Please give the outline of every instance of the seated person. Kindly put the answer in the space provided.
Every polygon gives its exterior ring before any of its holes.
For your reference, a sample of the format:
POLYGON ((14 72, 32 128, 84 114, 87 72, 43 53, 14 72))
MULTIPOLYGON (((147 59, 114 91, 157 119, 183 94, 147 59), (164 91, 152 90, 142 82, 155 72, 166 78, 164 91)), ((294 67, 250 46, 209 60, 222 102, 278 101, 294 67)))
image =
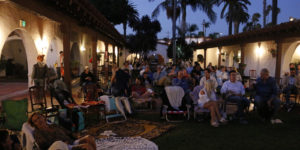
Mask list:
POLYGON ((81 73, 80 78, 80 85, 84 87, 85 86, 89 84, 94 84, 95 80, 94 76, 90 71, 88 66, 85 66, 85 70, 81 73))
POLYGON ((0 149, 3 150, 21 150, 21 148, 20 144, 16 135, 9 135, 9 132, 8 131, 4 129, 0 129, 0 149))
POLYGON ((225 81, 228 80, 228 74, 225 69, 226 69, 223 65, 222 67, 221 65, 220 70, 218 70, 216 74, 219 87, 220 86, 222 86, 225 81))
POLYGON ((185 107, 187 103, 188 104, 191 104, 192 102, 192 100, 189 93, 190 93, 191 89, 190 88, 190 84, 191 84, 188 80, 188 79, 184 77, 184 70, 183 72, 182 70, 177 73, 177 78, 174 78, 172 81, 172 85, 175 86, 179 86, 183 88, 185 94, 183 98, 182 104, 181 106, 185 107))
POLYGON ((58 141, 62 141, 68 144, 69 149, 81 149, 92 150, 96 150, 96 146, 94 137, 88 135, 83 137, 76 140, 72 138, 71 133, 67 133, 67 130, 65 130, 54 124, 49 126, 46 122, 46 118, 39 113, 35 113, 29 118, 28 122, 31 126, 35 128, 33 135, 35 140, 39 146, 41 150, 48 149, 54 142, 58 141))
POLYGON ((153 78, 154 80, 153 81, 155 85, 162 77, 168 76, 167 75, 167 74, 164 70, 163 72, 161 66, 157 66, 157 71, 153 74, 153 78))
POLYGON ((275 79, 269 76, 269 72, 268 69, 264 68, 263 70, 262 68, 260 75, 262 76, 258 78, 256 84, 256 89, 255 104, 258 110, 259 115, 265 119, 265 121, 271 121, 271 123, 281 123, 283 122, 279 119, 274 119, 274 115, 277 113, 280 108, 280 101, 277 96, 277 87, 275 79))
POLYGON ((300 76, 297 76, 296 73, 295 69, 293 68, 290 69, 290 74, 285 74, 285 76, 284 76, 282 81, 283 87, 283 91, 285 94, 286 106, 288 110, 292 108, 290 105, 291 105, 290 100, 290 95, 293 94, 297 94, 298 92, 298 88, 300 88, 300 76))
POLYGON ((219 120, 222 124, 223 123, 227 121, 222 117, 221 116, 219 110, 219 106, 217 102, 216 94, 214 90, 214 84, 213 80, 210 79, 206 81, 204 87, 200 92, 199 95, 198 104, 197 104, 200 108, 204 108, 210 110, 211 120, 211 125, 214 127, 218 127, 219 125, 219 120))
POLYGON ((174 64, 173 63, 172 67, 168 73, 168 76, 171 77, 176 77, 178 71, 176 65, 174 64))
POLYGON ((212 72, 208 69, 205 69, 204 74, 205 75, 201 78, 200 83, 199 85, 202 86, 204 86, 205 82, 205 81, 210 79, 213 80, 214 84, 213 82, 214 88, 215 89, 216 89, 218 85, 217 81, 216 81, 215 77, 211 76, 210 72, 212 72))
POLYGON ((132 94, 131 93, 132 98, 134 98, 140 101, 150 101, 151 99, 151 97, 153 93, 151 89, 149 89, 147 90, 144 83, 144 79, 141 77, 137 78, 136 78, 135 84, 132 86, 131 90, 132 94))
POLYGON ((153 74, 150 69, 149 65, 147 65, 145 69, 141 70, 140 73, 141 76, 146 73, 147 73, 148 77, 151 81, 152 83, 153 79, 153 74))
POLYGON ((142 76, 142 77, 144 81, 144 85, 145 83, 146 88, 151 89, 152 87, 152 80, 150 78, 148 73, 144 72, 142 76))
POLYGON ((196 80, 196 85, 198 85, 200 81, 201 77, 201 73, 203 70, 199 64, 197 64, 194 68, 191 73, 191 77, 194 78, 195 82, 196 80))
POLYGON ((240 119, 240 123, 242 124, 246 124, 249 123, 245 120, 244 115, 244 109, 248 107, 250 104, 249 100, 242 96, 245 94, 245 90, 244 87, 241 82, 237 81, 236 78, 236 72, 233 70, 229 72, 229 81, 226 81, 223 85, 221 89, 221 93, 226 95, 227 101, 237 103, 238 107, 238 112, 237 110, 236 116, 240 119))

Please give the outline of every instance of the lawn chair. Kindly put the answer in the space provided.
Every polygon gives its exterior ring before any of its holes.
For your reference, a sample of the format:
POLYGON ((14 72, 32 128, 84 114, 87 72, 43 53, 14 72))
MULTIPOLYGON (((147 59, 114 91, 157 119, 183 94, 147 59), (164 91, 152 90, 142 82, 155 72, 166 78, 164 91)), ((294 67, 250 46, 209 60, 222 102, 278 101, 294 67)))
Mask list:
POLYGON ((126 113, 122 114, 118 111, 115 101, 115 98, 111 96, 104 95, 100 97, 100 101, 101 100, 105 102, 105 117, 107 124, 111 118, 120 118, 124 117, 124 120, 122 121, 126 121, 127 119, 126 115, 124 114, 126 113))
POLYGON ((181 110, 179 107, 181 106, 183 98, 185 94, 183 89, 181 87, 177 86, 166 86, 165 89, 167 96, 167 97, 172 108, 168 108, 168 106, 166 105, 164 105, 164 110, 163 112, 167 121, 170 122, 179 122, 175 120, 171 120, 169 119, 170 117, 168 116, 177 115, 182 115, 188 119, 186 120, 189 120, 190 114, 189 110, 191 106, 187 104, 186 106, 186 110, 181 110))

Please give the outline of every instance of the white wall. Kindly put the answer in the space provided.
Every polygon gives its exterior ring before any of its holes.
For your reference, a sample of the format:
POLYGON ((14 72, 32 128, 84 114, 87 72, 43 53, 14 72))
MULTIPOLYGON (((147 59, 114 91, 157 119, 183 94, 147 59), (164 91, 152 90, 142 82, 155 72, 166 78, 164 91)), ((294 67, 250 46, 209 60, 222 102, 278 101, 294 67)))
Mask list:
POLYGON ((159 54, 163 56, 164 58, 164 62, 167 63, 169 59, 167 55, 167 51, 168 45, 157 43, 156 47, 156 51, 152 51, 148 53, 148 56, 150 56, 154 54, 159 54))

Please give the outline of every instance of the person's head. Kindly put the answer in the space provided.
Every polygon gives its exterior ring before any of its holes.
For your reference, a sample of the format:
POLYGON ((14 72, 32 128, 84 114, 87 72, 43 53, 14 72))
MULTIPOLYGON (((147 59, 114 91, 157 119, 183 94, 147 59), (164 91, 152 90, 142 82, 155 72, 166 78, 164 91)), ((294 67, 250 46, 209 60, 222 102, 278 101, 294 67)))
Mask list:
POLYGON ((46 119, 45 117, 38 112, 35 112, 35 114, 34 112, 28 120, 28 123, 33 127, 39 129, 43 128, 43 127, 47 126, 46 119))
POLYGON ((144 78, 140 77, 136 78, 136 82, 135 80, 136 85, 144 85, 144 78))
POLYGON ((300 64, 297 65, 297 70, 300 70, 300 64))
POLYGON ((290 68, 295 68, 295 64, 293 63, 291 63, 289 64, 290 68))
POLYGON ((145 69, 145 72, 150 72, 150 67, 147 65, 145 69))
POLYGON ((291 68, 290 71, 290 75, 293 76, 297 73, 296 72, 295 68, 291 68))
POLYGON ((4 129, 0 129, 0 149, 7 150, 12 150, 12 146, 13 142, 12 139, 11 139, 8 131, 4 129))
POLYGON ((209 70, 208 68, 204 70, 205 76, 207 79, 210 79, 210 71, 211 73, 210 68, 209 70))
POLYGON ((262 79, 265 80, 269 78, 269 72, 267 68, 263 68, 260 73, 262 79))
POLYGON ((225 72, 226 70, 227 69, 223 66, 220 67, 222 72, 225 72))
POLYGON ((89 71, 89 67, 87 66, 86 65, 84 69, 85 73, 88 73, 89 71))
POLYGON ((37 58, 38 63, 39 62, 43 62, 44 58, 45 55, 38 55, 37 58))
POLYGON ((62 57, 64 55, 63 51, 60 51, 59 53, 62 57))
POLYGON ((210 80, 206 80, 204 86, 204 87, 207 92, 208 97, 210 97, 212 91, 213 93, 214 89, 214 83, 212 79, 208 79, 210 80))
POLYGON ((236 80, 236 71, 232 70, 229 72, 230 80, 231 82, 235 82, 236 80))
POLYGON ((172 70, 176 70, 176 65, 174 63, 172 66, 172 70))
POLYGON ((200 71, 201 69, 200 65, 196 65, 195 68, 197 71, 200 71))
POLYGON ((143 74, 143 78, 146 79, 148 78, 148 73, 144 72, 143 74))
POLYGON ((183 71, 178 71, 177 74, 177 78, 182 78, 184 74, 183 71))

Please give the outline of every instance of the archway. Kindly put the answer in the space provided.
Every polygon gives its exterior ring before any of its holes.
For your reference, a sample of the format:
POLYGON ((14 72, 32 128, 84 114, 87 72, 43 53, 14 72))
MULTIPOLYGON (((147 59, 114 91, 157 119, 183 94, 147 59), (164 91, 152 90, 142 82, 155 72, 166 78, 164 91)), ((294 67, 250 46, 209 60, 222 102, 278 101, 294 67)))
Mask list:
MULTIPOLYGON (((13 31, 8 35, 3 47, 1 50, 1 65, 2 71, 0 71, 2 76, 2 78, 10 78, 12 82, 13 81, 24 81, 30 83, 31 83, 31 79, 32 67, 36 62, 36 58, 38 54, 33 40, 29 34, 25 31, 21 29, 17 29, 13 31)), ((28 84, 28 87, 32 85, 28 84)))
POLYGON ((80 70, 80 51, 78 43, 73 43, 71 50, 70 57, 71 72, 71 76, 74 78, 79 76, 80 70))
POLYGON ((282 61, 283 61, 281 67, 281 74, 282 76, 284 72, 289 72, 289 64, 292 62, 297 62, 297 59, 300 55, 300 53, 298 53, 298 49, 300 49, 299 46, 300 48, 300 41, 295 41, 297 42, 294 42, 288 46, 287 50, 282 61))

